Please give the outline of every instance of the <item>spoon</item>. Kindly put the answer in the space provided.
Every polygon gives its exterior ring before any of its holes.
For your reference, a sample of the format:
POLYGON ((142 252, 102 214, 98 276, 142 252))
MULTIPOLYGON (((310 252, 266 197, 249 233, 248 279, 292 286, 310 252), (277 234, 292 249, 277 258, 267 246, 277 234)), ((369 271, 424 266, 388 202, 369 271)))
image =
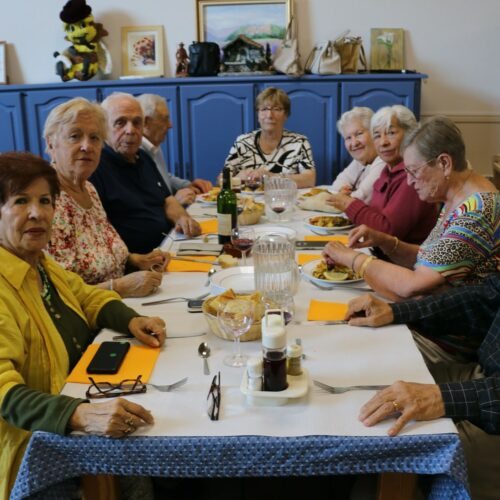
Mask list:
POLYGON ((213 274, 217 272, 218 271, 214 268, 212 268, 208 271, 207 276, 207 281, 205 283, 205 287, 210 285, 210 279, 213 274))
POLYGON ((210 374, 210 370, 208 364, 207 358, 209 357, 210 353, 210 349, 207 343, 206 342, 202 342, 198 347, 198 352, 199 356, 203 358, 204 362, 204 372, 205 376, 210 374))

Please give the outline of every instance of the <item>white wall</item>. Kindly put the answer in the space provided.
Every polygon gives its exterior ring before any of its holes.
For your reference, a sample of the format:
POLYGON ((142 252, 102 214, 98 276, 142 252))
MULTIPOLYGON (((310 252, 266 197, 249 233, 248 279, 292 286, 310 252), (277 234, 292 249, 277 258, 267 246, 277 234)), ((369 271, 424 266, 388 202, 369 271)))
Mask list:
MULTIPOLYGON (((295 11, 299 26, 299 45, 304 60, 314 42, 331 38, 348 28, 365 39, 365 48, 369 53, 370 27, 399 27, 405 29, 406 68, 430 74, 422 90, 422 114, 426 116, 439 113, 448 114, 458 123, 465 135, 470 159, 477 170, 486 173, 491 172, 491 156, 500 152, 500 4, 497 0, 352 0, 345 2, 331 0, 295 0, 295 11)), ((3 7, 0 22, 0 39, 8 41, 7 70, 11 83, 39 83, 60 81, 55 74, 52 53, 67 46, 58 15, 66 0, 0 0, 3 7)), ((165 60, 166 76, 173 76, 177 45, 181 40, 187 45, 196 38, 196 23, 195 0, 88 0, 97 21, 103 23, 110 34, 105 40, 111 52, 114 66, 112 78, 119 77, 121 69, 121 50, 120 27, 134 25, 165 25, 165 60)))

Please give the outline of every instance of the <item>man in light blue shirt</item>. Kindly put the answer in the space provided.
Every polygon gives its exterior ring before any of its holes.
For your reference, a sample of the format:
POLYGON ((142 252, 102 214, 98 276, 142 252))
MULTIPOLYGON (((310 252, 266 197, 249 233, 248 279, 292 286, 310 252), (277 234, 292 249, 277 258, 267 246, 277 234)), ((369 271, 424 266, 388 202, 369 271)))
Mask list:
POLYGON ((168 170, 164 156, 160 146, 165 139, 168 131, 172 126, 168 107, 165 100, 161 96, 154 94, 142 94, 137 98, 143 111, 144 117, 144 124, 142 144, 142 149, 152 158, 170 191, 182 205, 188 205, 194 202, 197 194, 201 193, 205 193, 212 188, 211 182, 203 179, 196 179, 192 182, 173 175, 168 170))

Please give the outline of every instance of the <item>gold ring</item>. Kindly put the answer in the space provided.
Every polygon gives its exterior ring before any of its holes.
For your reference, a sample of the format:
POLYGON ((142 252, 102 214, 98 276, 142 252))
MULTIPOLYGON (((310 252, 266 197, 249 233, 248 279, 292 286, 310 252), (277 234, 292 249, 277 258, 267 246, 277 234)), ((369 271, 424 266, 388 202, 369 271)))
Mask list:
POLYGON ((127 426, 132 427, 133 427, 134 421, 133 423, 133 419, 129 417, 130 418, 127 418, 124 422, 127 426))
POLYGON ((395 412, 400 412, 401 410, 397 402, 395 401, 397 400, 393 400, 392 403, 393 407, 395 412))

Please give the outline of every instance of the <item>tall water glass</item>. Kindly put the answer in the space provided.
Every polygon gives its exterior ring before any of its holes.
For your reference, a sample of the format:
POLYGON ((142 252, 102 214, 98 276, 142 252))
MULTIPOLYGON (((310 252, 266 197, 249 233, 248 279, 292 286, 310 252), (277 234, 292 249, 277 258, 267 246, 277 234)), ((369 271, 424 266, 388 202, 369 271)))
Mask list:
POLYGON ((266 214, 271 221, 276 219, 280 222, 286 222, 292 220, 295 209, 297 194, 297 185, 293 180, 286 177, 278 176, 264 176, 264 195, 266 207, 266 214))
POLYGON ((255 243, 252 252, 254 264, 255 288, 261 292, 265 301, 274 303, 277 307, 285 309, 290 313, 288 319, 294 314, 293 297, 297 292, 300 279, 300 273, 297 265, 295 261, 295 249, 293 244, 284 237, 276 235, 269 235, 258 239, 255 243))

